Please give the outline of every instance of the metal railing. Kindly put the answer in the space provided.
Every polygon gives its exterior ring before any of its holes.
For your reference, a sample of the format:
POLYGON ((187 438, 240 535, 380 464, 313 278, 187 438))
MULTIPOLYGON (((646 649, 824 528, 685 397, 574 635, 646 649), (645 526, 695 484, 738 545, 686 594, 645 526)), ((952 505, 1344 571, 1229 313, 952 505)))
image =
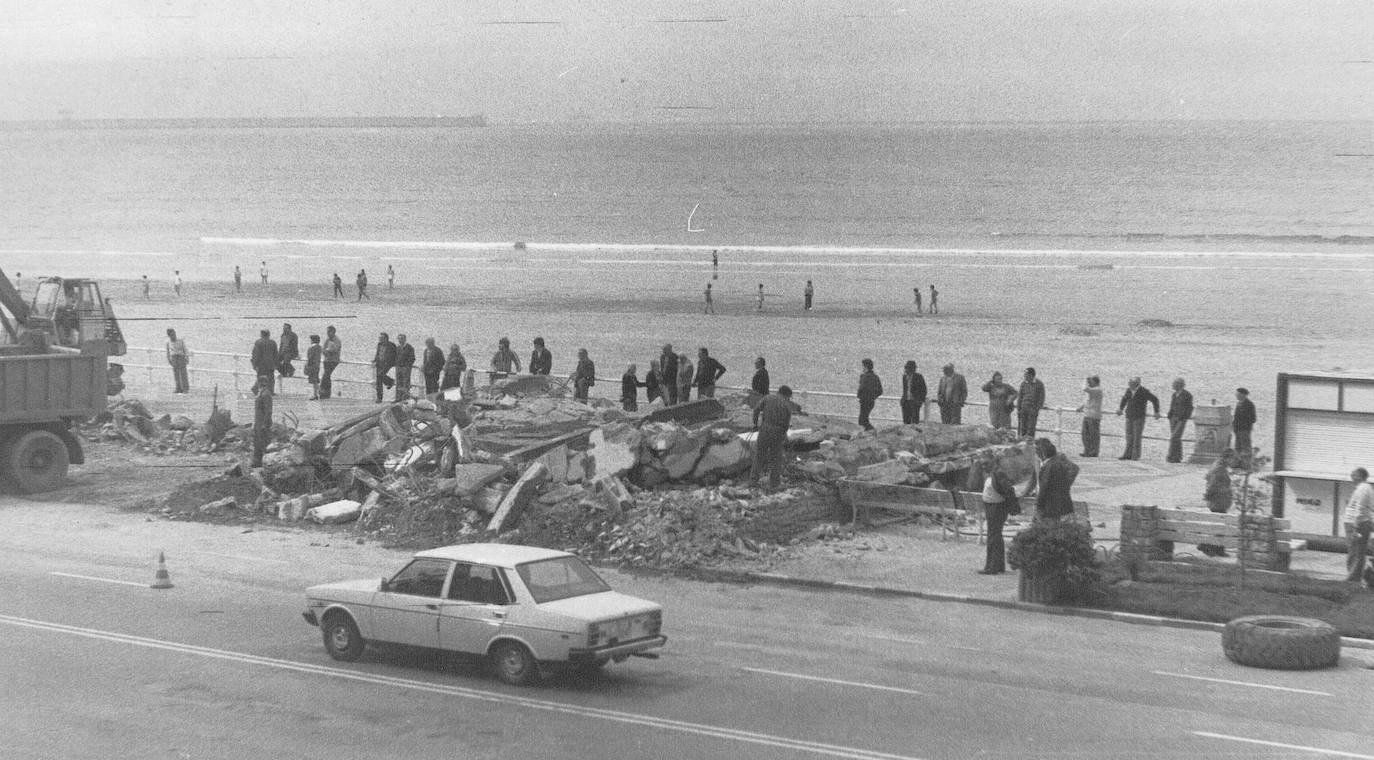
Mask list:
MULTIPOLYGON (((229 377, 236 393, 247 393, 257 379, 247 354, 211 351, 195 351, 188 369, 191 384, 197 387, 197 378, 229 377)), ((820 390, 793 389, 794 400, 810 411, 839 416, 856 415, 857 400, 855 394, 820 390)), ((341 361, 332 378, 335 397, 346 397, 342 390, 346 388, 360 398, 375 393, 375 382, 370 362, 341 361)), ((148 385, 153 387, 155 371, 166 370, 170 385, 170 367, 165 361, 165 349, 129 346, 127 355, 119 362, 127 369, 145 371, 148 385), (146 356, 146 363, 132 363, 125 360, 137 353, 146 356)), ((1080 427, 1065 428, 1066 415, 1081 423, 1082 413, 1074 407, 1047 407, 1042 410, 1041 418, 1052 412, 1054 427, 1037 426, 1037 432, 1053 436, 1057 447, 1062 448, 1065 434, 1078 436, 1080 427)), ((603 389, 620 390, 620 377, 598 377, 592 396, 619 401, 618 396, 605 393, 603 389)), ((309 392, 302 363, 297 365, 297 375, 283 379, 288 388, 299 382, 302 394, 309 392)), ((938 419, 938 404, 929 398, 923 405, 921 420, 938 419)), ((964 406, 965 416, 982 413, 986 421, 987 403, 969 403, 964 406)), ((899 406, 900 398, 884 395, 877 400, 881 406, 899 406)), ((874 413, 871 420, 900 423, 901 417, 874 413)), ((416 370, 412 375, 412 389, 423 390, 423 375, 416 370)), ((752 388, 732 385, 716 385, 717 390, 746 392, 752 388)), ((1125 433, 1102 429, 1101 438, 1123 438, 1125 433)), ((1145 440, 1168 441, 1168 436, 1143 435, 1145 440)), ((1114 415, 1103 414, 1104 427, 1114 415)), ((468 369, 480 376, 487 371, 468 369)), ((965 419, 965 424, 979 424, 970 419, 965 419)), ((125 383, 133 379, 126 372, 125 383)), ((1184 438, 1184 442, 1191 443, 1194 439, 1184 438)))

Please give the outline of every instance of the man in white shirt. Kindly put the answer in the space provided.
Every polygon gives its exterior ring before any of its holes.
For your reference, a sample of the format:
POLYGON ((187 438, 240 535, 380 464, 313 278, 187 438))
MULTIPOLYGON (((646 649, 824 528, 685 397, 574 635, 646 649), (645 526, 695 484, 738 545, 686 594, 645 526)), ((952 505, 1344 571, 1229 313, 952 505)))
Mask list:
POLYGON ((1367 482, 1369 472, 1364 468, 1355 468, 1350 475, 1351 481, 1356 484, 1346 508, 1344 522, 1348 541, 1347 564, 1347 582, 1360 582, 1364 573, 1368 551, 1368 542, 1374 523, 1374 486, 1367 482))

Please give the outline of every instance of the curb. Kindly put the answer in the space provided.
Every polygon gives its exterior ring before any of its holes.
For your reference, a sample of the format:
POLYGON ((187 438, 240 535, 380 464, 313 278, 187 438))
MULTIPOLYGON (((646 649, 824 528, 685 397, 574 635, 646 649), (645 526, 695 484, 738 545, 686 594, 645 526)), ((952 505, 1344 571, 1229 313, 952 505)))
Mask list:
MULTIPOLYGON (((1105 620, 1137 625, 1220 632, 1226 627, 1223 623, 1172 618, 1100 609, 1060 606, 989 598, 970 595, 858 584, 839 580, 825 580, 791 576, 780 573, 698 569, 681 575, 700 580, 746 584, 766 584, 786 587, 831 590, 880 596, 894 596, 942 602, 960 603, 1046 614, 1105 620)), ((1342 648, 1374 650, 1374 640, 1345 637, 1341 637, 1342 648)))

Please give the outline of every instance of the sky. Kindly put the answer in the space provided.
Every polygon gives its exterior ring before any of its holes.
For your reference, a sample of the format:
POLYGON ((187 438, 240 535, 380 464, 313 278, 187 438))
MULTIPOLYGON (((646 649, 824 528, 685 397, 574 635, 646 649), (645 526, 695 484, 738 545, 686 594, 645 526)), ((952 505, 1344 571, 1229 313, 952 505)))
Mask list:
POLYGON ((1193 0, 865 0, 537 0, 66 0, 57 3, 0 0, 0 119, 281 116, 417 116, 482 114, 492 123, 561 122, 814 122, 1374 119, 1374 4, 1367 0, 1304 2, 1193 0))

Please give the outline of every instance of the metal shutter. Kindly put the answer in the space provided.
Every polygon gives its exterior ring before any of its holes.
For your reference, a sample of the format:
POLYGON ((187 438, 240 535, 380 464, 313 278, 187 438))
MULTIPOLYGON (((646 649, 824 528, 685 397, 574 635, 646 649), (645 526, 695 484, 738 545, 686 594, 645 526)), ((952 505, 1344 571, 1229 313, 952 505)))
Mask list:
POLYGON ((1290 410, 1287 415, 1284 469, 1345 475, 1357 465, 1374 471, 1374 416, 1368 415, 1308 410, 1290 410))

